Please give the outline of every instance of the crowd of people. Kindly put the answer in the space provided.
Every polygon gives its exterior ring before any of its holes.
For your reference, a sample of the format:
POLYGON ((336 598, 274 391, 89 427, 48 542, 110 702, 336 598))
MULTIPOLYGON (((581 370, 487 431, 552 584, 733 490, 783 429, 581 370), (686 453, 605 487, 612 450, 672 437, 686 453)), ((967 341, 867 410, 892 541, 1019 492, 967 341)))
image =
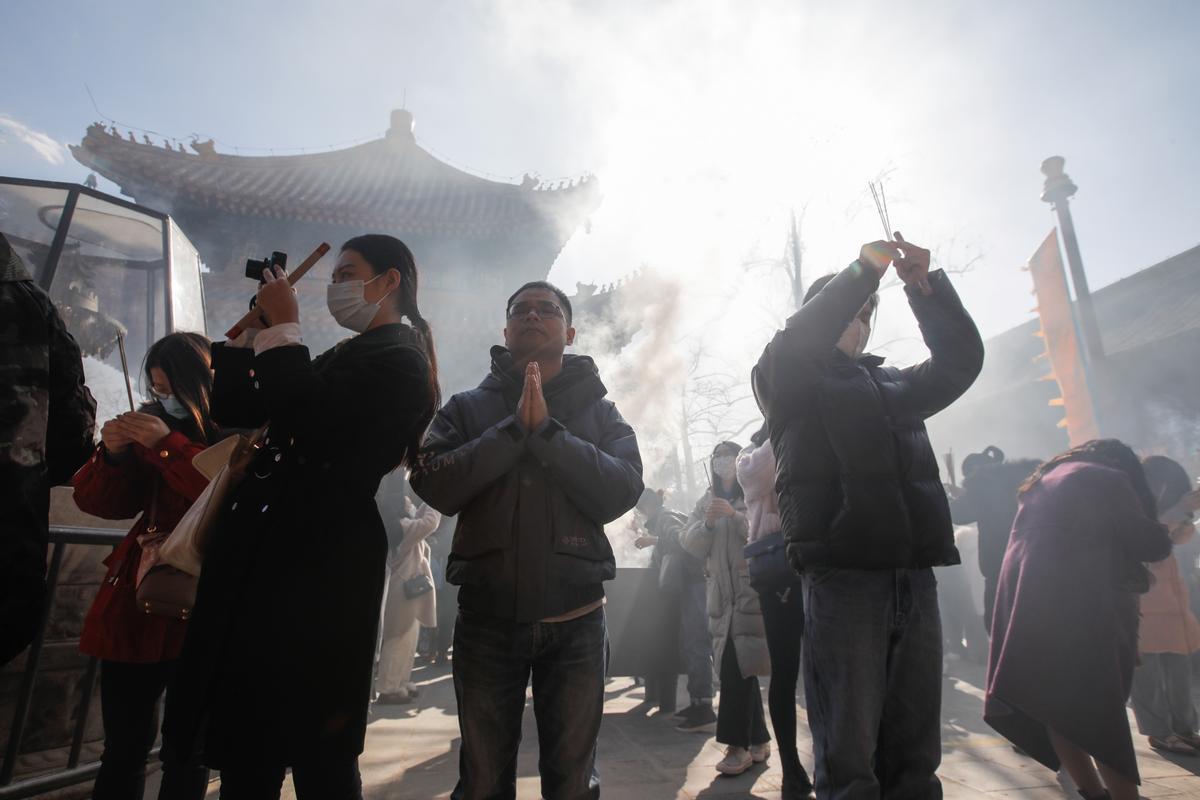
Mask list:
POLYGON ((150 401, 103 424, 94 447, 95 410, 72 338, 7 243, 0 239, 0 332, 5 350, 0 455, 4 496, 0 659, 10 660, 30 641, 43 614, 49 486, 70 480, 78 507, 100 517, 138 520, 105 562, 106 575, 85 620, 80 649, 99 659, 104 747, 94 798, 141 798, 163 696, 161 798, 203 798, 211 769, 220 769, 222 798, 277 798, 289 768, 299 798, 361 798, 360 769, 370 705, 414 702, 413 665, 426 629, 428 657, 451 665, 461 736, 455 799, 512 798, 527 690, 532 683, 542 795, 552 800, 600 796, 597 754, 609 655, 604 583, 616 577, 616 560, 604 526, 636 508, 664 626, 647 651, 643 710, 676 716, 678 731, 712 733, 727 750, 716 771, 733 776, 771 758, 773 730, 786 798, 940 798, 942 657, 956 650, 988 661, 984 720, 1031 758, 1068 773, 1084 798, 1136 798, 1139 775, 1125 703, 1152 748, 1200 756, 1189 657, 1200 645, 1184 562, 1200 500, 1184 467, 1160 455, 1143 460, 1118 440, 1092 440, 1046 461, 1009 460, 994 446, 965 460, 963 487, 945 486, 924 423, 967 391, 983 366, 984 343, 944 271, 930 271, 930 253, 900 237, 864 245, 848 268, 816 281, 748 375, 764 420, 748 445, 720 441, 707 461, 708 486, 689 514, 672 509, 664 492, 645 488, 636 434, 614 405, 591 357, 566 353, 576 336, 570 299, 553 284, 538 280, 516 288, 505 304, 503 337, 479 386, 441 401, 433 333, 419 310, 417 261, 395 237, 371 234, 352 238, 339 251, 328 290, 329 314, 355 335, 314 359, 302 342, 298 303, 282 269, 268 268, 256 296, 259 319, 228 342, 174 332, 151 346, 140 373, 150 401), (191 507, 213 486, 192 459, 238 431, 253 440, 249 464, 222 499, 190 607, 181 617, 148 612, 137 592, 191 507), (901 370, 865 352, 887 270, 898 275, 931 357, 901 370), (938 573, 961 563, 959 543, 976 557, 982 597, 952 620, 939 609, 938 573), (797 749, 797 691, 802 679, 813 746, 811 776, 797 749), (683 671, 690 702, 677 709, 677 677, 683 671), (766 711, 759 682, 770 677, 766 711))

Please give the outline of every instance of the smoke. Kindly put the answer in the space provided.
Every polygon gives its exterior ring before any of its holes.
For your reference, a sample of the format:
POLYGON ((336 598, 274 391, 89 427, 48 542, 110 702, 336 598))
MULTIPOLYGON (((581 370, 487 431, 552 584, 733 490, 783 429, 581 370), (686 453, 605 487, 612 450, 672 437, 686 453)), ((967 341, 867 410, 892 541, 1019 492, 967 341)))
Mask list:
POLYGON ((0 143, 4 143, 7 137, 11 136, 21 143, 29 147, 37 156, 51 165, 58 166, 66 164, 67 151, 65 146, 47 134, 36 130, 6 115, 0 114, 0 143))
POLYGON ((677 346, 680 335, 682 285, 678 281, 650 269, 645 269, 616 290, 611 310, 603 318, 582 320, 576 341, 575 350, 593 356, 609 391, 609 396, 637 433, 647 476, 661 477, 662 466, 669 461, 677 439, 677 409, 686 374, 677 346))
MULTIPOLYGON (((849 264, 861 243, 882 237, 866 183, 887 172, 891 217, 912 240, 947 239, 948 226, 927 219, 914 231, 914 191, 901 179, 916 132, 887 122, 915 115, 933 116, 930 106, 888 90, 897 80, 880 81, 880 62, 862 51, 880 35, 880 12, 814 8, 782 0, 748 4, 726 0, 549 4, 515 1, 479 7, 507 79, 531 92, 587 98, 571 110, 570 144, 559 158, 598 173, 603 200, 584 233, 573 236, 549 276, 560 285, 616 281, 648 263, 657 277, 624 312, 642 332, 622 351, 606 349, 612 338, 581 330, 578 350, 596 357, 613 396, 638 431, 650 476, 667 476, 680 443, 681 400, 694 396, 698 376, 721 375, 719 390, 732 398, 727 418, 711 427, 734 433, 755 424, 759 413, 749 396, 749 372, 766 342, 790 312, 791 288, 779 269, 793 212, 801 216, 806 281, 849 264)), ((885 299, 875 339, 906 362, 924 355, 911 316, 897 292, 885 299)), ((941 53, 924 51, 920 60, 902 60, 888 69, 952 90, 956 82, 941 53)), ((693 462, 705 457, 718 430, 695 432, 693 462)), ((890 20, 887 37, 900 41, 916 23, 890 20)))

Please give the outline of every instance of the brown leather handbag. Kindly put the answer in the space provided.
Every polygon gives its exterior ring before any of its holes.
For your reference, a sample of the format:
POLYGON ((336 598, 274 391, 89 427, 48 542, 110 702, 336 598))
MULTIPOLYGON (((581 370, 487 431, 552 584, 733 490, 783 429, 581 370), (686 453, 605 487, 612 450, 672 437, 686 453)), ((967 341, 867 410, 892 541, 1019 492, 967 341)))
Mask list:
POLYGON ((196 455, 192 461, 202 473, 210 476, 210 483, 180 520, 159 548, 159 561, 147 571, 137 587, 137 605, 146 613, 187 620, 194 605, 203 556, 210 536, 229 497, 244 478, 266 428, 257 431, 250 437, 239 435, 226 439, 196 455), (222 466, 214 467, 214 460, 222 462, 222 466))
POLYGON ((136 606, 145 613, 187 620, 194 603, 198 578, 162 562, 161 549, 170 535, 163 536, 157 532, 157 516, 159 481, 156 479, 154 492, 147 518, 146 534, 139 536, 139 543, 142 547, 142 559, 137 572, 136 587, 136 606))

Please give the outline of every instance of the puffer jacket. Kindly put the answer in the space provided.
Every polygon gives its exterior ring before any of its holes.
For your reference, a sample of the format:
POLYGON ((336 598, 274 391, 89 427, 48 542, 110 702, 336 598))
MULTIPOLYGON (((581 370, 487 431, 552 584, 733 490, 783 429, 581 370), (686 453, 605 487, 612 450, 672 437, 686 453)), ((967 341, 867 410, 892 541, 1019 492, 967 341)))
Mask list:
POLYGON ((743 551, 747 543, 748 527, 745 505, 740 499, 732 503, 736 512, 732 517, 718 518, 710 530, 705 523, 705 511, 712 498, 711 489, 698 502, 681 537, 683 548, 696 557, 705 560, 708 575, 707 588, 707 611, 715 664, 721 665, 725 648, 732 637, 739 667, 743 677, 770 675, 770 662, 758 593, 751 587, 747 563, 743 551))
POLYGON ((760 445, 749 444, 738 455, 736 465, 738 481, 744 491, 748 522, 748 542, 752 543, 766 536, 777 533, 781 530, 778 497, 775 487, 776 465, 774 454, 770 442, 760 445))
POLYGON ((435 417, 410 480, 415 493, 445 515, 459 514, 446 572, 448 582, 460 586, 459 608, 518 622, 532 622, 568 613, 603 598, 602 582, 616 577, 615 557, 603 527, 634 507, 643 490, 642 467, 635 434, 610 400, 592 359, 586 356, 566 355, 561 372, 542 386, 549 414, 540 427, 528 432, 514 416, 523 388, 523 371, 513 367, 511 355, 504 347, 492 348, 492 371, 476 389, 454 395, 435 417))
POLYGON ((835 347, 839 337, 880 283, 876 271, 854 262, 797 311, 767 346, 752 375, 756 396, 766 417, 777 461, 781 517, 790 560, 795 568, 905 569, 960 564, 954 544, 949 508, 924 422, 962 395, 977 377, 984 361, 981 337, 943 271, 930 272, 931 296, 906 287, 908 298, 932 357, 925 362, 903 369, 883 367, 883 359, 868 355, 853 360, 835 347))
POLYGON ((683 583, 703 582, 705 578, 703 561, 682 548, 681 536, 689 520, 686 515, 663 507, 655 516, 646 521, 646 532, 658 540, 651 551, 650 569, 657 574, 661 571, 664 558, 671 554, 679 556, 683 583))

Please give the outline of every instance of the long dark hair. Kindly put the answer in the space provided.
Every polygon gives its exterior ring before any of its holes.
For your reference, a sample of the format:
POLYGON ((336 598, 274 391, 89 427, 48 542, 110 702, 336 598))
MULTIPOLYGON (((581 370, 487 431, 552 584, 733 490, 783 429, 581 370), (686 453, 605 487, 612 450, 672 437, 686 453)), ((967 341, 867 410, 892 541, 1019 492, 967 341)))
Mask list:
POLYGON ((1122 442, 1114 439, 1095 439, 1070 449, 1042 463, 1019 489, 1018 496, 1022 496, 1028 491, 1040 483, 1041 479, 1059 465, 1072 462, 1086 462, 1106 466, 1123 472, 1130 481, 1146 514, 1151 517, 1157 517, 1157 503, 1147 481, 1145 470, 1134 451, 1122 442))
POLYGON ((401 274, 401 284, 394 301, 399 312, 408 319, 413 329, 418 335, 429 362, 429 387, 430 401, 422 418, 423 423, 413 439, 406 444, 402 464, 411 467, 417 463, 417 456, 426 428, 440 404, 440 392, 437 357, 431 327, 422 315, 418 305, 418 273, 414 257, 410 249, 398 238, 384 234, 365 234, 350 239, 342 245, 341 251, 351 250, 362 256, 376 276, 382 275, 392 268, 401 274))
MULTIPOLYGON (((718 477, 715 473, 713 463, 718 456, 729 454, 736 459, 743 447, 734 441, 722 441, 715 446, 710 459, 709 469, 711 473, 712 491, 714 497, 719 497, 731 502, 744 499, 744 491, 736 475, 730 480, 731 486, 718 488, 718 477)), ((719 479, 723 483, 725 479, 719 479)))
POLYGON ((167 335, 155 342, 146 352, 142 371, 148 384, 152 385, 151 368, 161 369, 171 386, 172 394, 189 412, 181 424, 191 439, 211 443, 218 430, 211 417, 212 374, 211 369, 211 341, 201 334, 189 332, 176 332, 167 335))

